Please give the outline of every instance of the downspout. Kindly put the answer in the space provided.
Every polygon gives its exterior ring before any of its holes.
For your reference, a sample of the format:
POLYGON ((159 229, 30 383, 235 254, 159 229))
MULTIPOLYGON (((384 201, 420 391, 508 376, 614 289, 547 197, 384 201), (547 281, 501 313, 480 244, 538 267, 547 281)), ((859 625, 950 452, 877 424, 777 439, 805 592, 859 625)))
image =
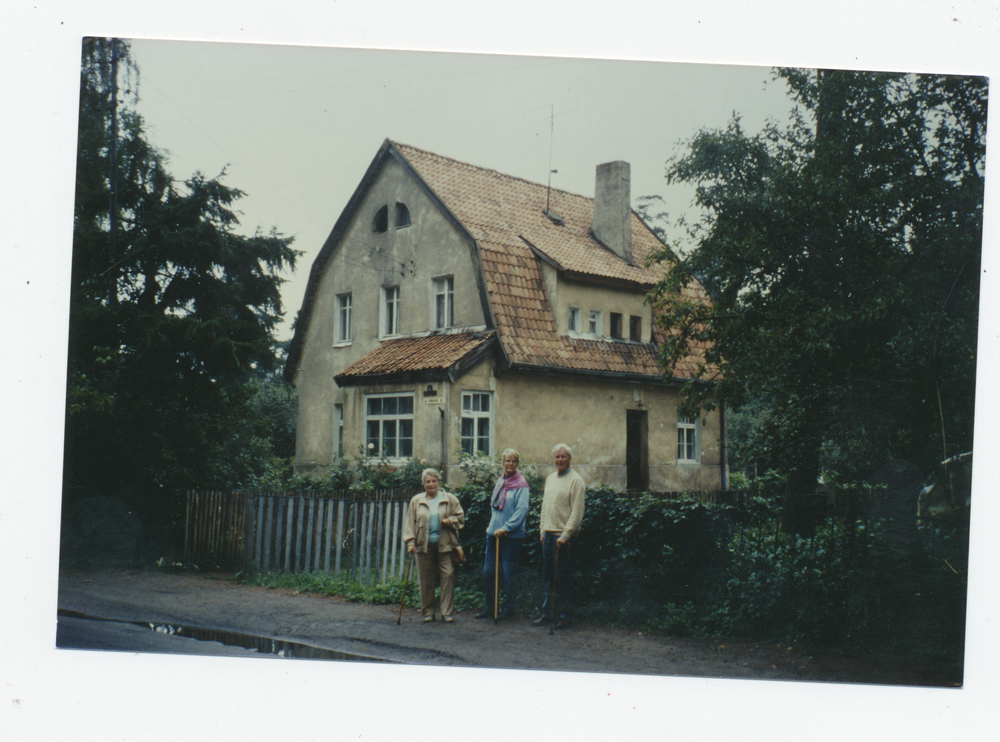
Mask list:
POLYGON ((439 408, 440 418, 440 456, 441 460, 440 469, 445 480, 449 478, 449 463, 450 459, 448 449, 448 428, 450 403, 451 385, 447 380, 442 380, 441 385, 443 400, 442 406, 439 408))
POLYGON ((720 426, 721 448, 721 487, 722 491, 728 491, 729 487, 728 474, 728 460, 727 451, 728 443, 727 438, 726 415, 726 405, 724 399, 720 403, 720 426))

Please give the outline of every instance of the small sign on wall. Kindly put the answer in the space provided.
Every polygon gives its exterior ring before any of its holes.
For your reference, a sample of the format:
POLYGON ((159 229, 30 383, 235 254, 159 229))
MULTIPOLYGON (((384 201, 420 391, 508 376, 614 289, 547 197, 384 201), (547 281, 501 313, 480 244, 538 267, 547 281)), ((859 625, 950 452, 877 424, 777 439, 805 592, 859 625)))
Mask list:
POLYGON ((444 400, 443 396, 431 396, 429 397, 423 397, 424 404, 433 405, 442 405, 444 400))

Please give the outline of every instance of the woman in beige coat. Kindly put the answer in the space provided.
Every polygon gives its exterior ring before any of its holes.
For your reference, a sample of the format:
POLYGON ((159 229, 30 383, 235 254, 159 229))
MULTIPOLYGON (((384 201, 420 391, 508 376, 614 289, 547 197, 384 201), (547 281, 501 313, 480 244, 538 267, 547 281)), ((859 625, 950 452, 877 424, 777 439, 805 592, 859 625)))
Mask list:
POLYGON ((464 512, 457 498, 440 487, 440 473, 433 469, 425 469, 422 474, 424 492, 415 495, 410 502, 403 534, 408 554, 416 553, 417 559, 422 613, 424 622, 433 622, 435 615, 435 589, 440 585, 440 610, 443 621, 447 623, 453 622, 455 578, 453 552, 460 549, 457 533, 464 525, 464 512))

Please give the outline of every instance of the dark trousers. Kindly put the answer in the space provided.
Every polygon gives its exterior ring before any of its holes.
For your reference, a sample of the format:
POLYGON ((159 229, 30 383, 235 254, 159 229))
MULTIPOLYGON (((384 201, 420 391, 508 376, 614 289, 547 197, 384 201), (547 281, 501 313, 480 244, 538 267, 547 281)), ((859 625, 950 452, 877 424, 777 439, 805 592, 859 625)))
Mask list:
POLYGON ((497 554, 496 545, 498 539, 494 536, 487 536, 486 551, 484 565, 484 587, 487 608, 492 612, 494 608, 494 595, 497 590, 497 582, 500 590, 502 611, 511 611, 515 609, 517 597, 517 581, 520 555, 524 539, 506 536, 499 539, 500 575, 498 581, 496 575, 497 554))
POLYGON ((542 548, 544 602, 542 608, 542 615, 555 619, 552 602, 555 598, 554 610, 558 612, 558 617, 569 618, 572 610, 572 597, 575 574, 575 559, 570 541, 558 547, 558 574, 556 574, 557 541, 559 534, 546 532, 543 539, 542 548), (555 578, 555 588, 557 594, 553 597, 553 578, 555 578))

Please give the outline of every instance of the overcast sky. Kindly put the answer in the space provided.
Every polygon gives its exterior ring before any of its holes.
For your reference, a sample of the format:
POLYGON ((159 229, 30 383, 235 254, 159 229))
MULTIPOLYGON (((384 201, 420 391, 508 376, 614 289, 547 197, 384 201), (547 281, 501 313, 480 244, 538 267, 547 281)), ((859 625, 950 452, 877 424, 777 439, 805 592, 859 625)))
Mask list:
POLYGON ((597 164, 615 159, 631 163, 633 204, 640 195, 661 195, 672 219, 691 207, 692 189, 664 183, 664 164, 701 127, 724 127, 736 111, 749 131, 758 131, 768 118, 785 123, 792 105, 781 82, 772 82, 769 67, 569 59, 535 56, 505 56, 260 45, 137 40, 131 46, 140 71, 140 111, 145 118, 152 143, 169 152, 172 176, 182 180, 197 171, 212 177, 227 167, 226 182, 248 194, 239 203, 243 231, 273 227, 296 237, 295 247, 305 253, 282 293, 287 315, 277 337, 290 338, 292 321, 300 306, 312 262, 385 137, 542 184, 552 169, 552 186, 592 197, 597 164))
MULTIPOLYGON (((567 674, 305 662, 205 659, 54 650, 57 587, 68 303, 81 36, 90 35, 232 43, 222 55, 208 45, 135 44, 145 78, 141 92, 155 142, 173 151, 172 170, 177 177, 230 165, 230 184, 247 191, 245 224, 270 226, 298 236, 303 275, 384 137, 537 181, 545 179, 549 156, 547 106, 557 106, 551 159, 558 187, 590 195, 596 163, 626 158, 633 166, 633 194, 662 193, 662 164, 698 126, 722 126, 734 108, 755 128, 767 112, 782 116, 780 97, 759 97, 770 64, 997 75, 1000 21, 996 4, 973 0, 854 0, 810 4, 781 0, 676 3, 644 0, 495 0, 489 4, 454 0, 313 0, 257 4, 212 0, 8 2, 0 29, 5 92, 0 117, 4 172, 0 185, 0 290, 5 316, 3 493, 0 497, 0 589, 5 640, 0 647, 0 727, 13 739, 51 738, 172 740, 210 734, 241 739, 438 739, 442 736, 518 734, 575 739, 791 740, 988 738, 997 691, 1000 540, 995 538, 1000 502, 991 492, 1000 477, 997 430, 1000 341, 995 156, 988 161, 974 486, 973 566, 965 689, 955 690, 567 674), (352 49, 401 49, 514 55, 499 59, 446 60, 424 55, 239 48, 247 42, 352 49), (643 64, 566 63, 558 57, 756 65, 759 69, 704 78, 708 71, 643 64), (511 728, 492 727, 498 695, 513 698, 511 728)), ((302 290, 290 285, 284 301, 293 316, 302 290)))

